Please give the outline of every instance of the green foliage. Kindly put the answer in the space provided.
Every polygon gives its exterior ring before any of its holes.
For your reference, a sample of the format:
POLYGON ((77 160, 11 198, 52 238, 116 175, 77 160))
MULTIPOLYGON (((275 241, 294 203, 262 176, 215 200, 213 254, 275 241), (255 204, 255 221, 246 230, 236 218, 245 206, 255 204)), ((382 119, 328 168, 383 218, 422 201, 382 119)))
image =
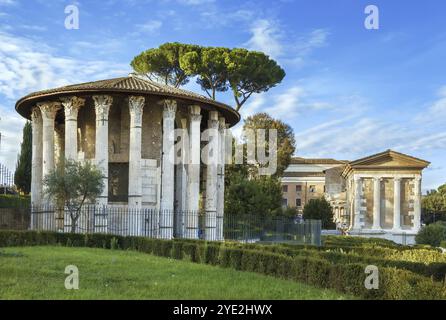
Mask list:
POLYGON ((236 103, 236 110, 238 111, 253 93, 258 93, 265 92, 280 83, 285 76, 285 72, 277 63, 262 52, 252 51, 237 48, 230 51, 226 56, 226 60, 228 79, 231 88, 233 92, 236 103))
MULTIPOLYGON (((277 130, 277 169, 275 175, 278 176, 282 176, 285 169, 289 166, 292 156, 296 149, 296 143, 292 127, 280 120, 272 118, 268 113, 258 113, 246 118, 243 127, 244 130, 249 130, 266 129, 265 145, 265 149, 269 151, 269 147, 268 140, 269 142, 268 130, 271 129, 277 130)), ((255 172, 250 174, 257 174, 255 172)), ((255 151, 257 155, 257 150, 255 150, 255 151)))
POLYGON ((14 183, 17 187, 19 191, 29 195, 31 188, 31 177, 32 155, 32 129, 31 122, 27 121, 23 129, 23 136, 21 146, 20 154, 18 155, 18 159, 14 176, 14 183))
POLYGON ((141 53, 132 60, 131 65, 135 72, 141 75, 144 75, 151 80, 161 82, 167 85, 171 85, 177 87, 184 85, 189 82, 189 76, 184 69, 180 67, 180 58, 189 52, 199 50, 198 46, 191 45, 174 42, 175 43, 166 43, 157 48, 152 48, 141 53))
POLYGON ((310 219, 321 220, 323 229, 335 229, 335 224, 333 221, 333 213, 332 208, 329 202, 323 197, 319 199, 310 199, 305 206, 303 212, 304 219, 310 219))
POLYGON ((249 180, 241 174, 234 173, 227 179, 230 179, 228 185, 225 189, 225 212, 235 214, 244 214, 265 215, 277 213, 281 208, 281 204, 282 194, 280 181, 276 178, 271 176, 263 176, 256 179, 249 180))
POLYGON ((231 88, 234 96, 237 112, 253 94, 267 91, 281 82, 285 75, 284 70, 272 59, 263 53, 239 48, 232 49, 221 47, 205 47, 179 43, 174 43, 166 43, 157 48, 153 48, 142 52, 132 60, 131 65, 135 72, 146 76, 150 79, 158 81, 177 87, 181 86, 187 83, 190 77, 197 77, 197 82, 211 99, 216 99, 216 92, 223 92, 231 88))
POLYGON ((0 195, 0 208, 17 208, 28 207, 30 204, 30 196, 10 195, 0 195))
POLYGON ((93 203, 97 197, 101 194, 104 187, 103 176, 101 170, 95 165, 88 161, 83 163, 66 159, 63 164, 60 164, 45 177, 43 182, 44 188, 44 193, 57 204, 63 204, 69 211, 72 222, 72 232, 75 232, 76 222, 80 215, 80 210, 86 201, 93 203))
POLYGON ((431 190, 427 195, 422 198, 422 208, 425 214, 433 215, 434 214, 440 214, 446 212, 446 184, 441 186, 436 190, 431 190))
POLYGON ((227 54, 229 53, 229 49, 220 47, 201 47, 200 49, 189 52, 183 55, 180 59, 180 65, 187 75, 192 76, 197 76, 197 82, 210 98, 214 100, 216 99, 216 92, 223 92, 228 90, 228 84, 227 79, 228 75, 226 63, 225 59, 227 54))
POLYGON ((446 223, 442 222, 438 222, 423 227, 416 236, 416 240, 417 244, 426 244, 437 247, 440 246, 441 242, 446 240, 446 223))
POLYGON ((425 258, 426 253, 441 255, 437 250, 418 249, 402 246, 394 248, 374 246, 356 243, 351 248, 341 252, 332 251, 336 248, 280 245, 243 244, 234 242, 212 243, 195 240, 167 240, 95 234, 90 235, 76 234, 66 234, 47 232, 0 231, 0 246, 58 245, 85 246, 103 248, 104 243, 110 244, 115 237, 123 250, 130 249, 176 259, 188 259, 194 262, 210 264, 238 270, 249 271, 306 283, 317 287, 334 289, 340 292, 368 299, 446 299, 446 289, 441 281, 445 277, 446 263, 412 263, 403 261, 401 257, 408 253, 421 259, 425 258), (364 287, 365 267, 370 264, 379 266, 379 290, 368 290, 364 287), (391 255, 397 252, 398 261, 378 257, 377 253, 391 255), (360 254, 352 253, 357 249, 360 254))

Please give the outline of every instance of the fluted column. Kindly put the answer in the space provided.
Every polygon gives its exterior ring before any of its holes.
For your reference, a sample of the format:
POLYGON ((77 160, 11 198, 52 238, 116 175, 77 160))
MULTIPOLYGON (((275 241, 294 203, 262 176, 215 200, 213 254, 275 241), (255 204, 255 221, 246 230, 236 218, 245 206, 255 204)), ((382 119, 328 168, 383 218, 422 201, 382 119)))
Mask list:
POLYGON ((108 119, 109 111, 113 101, 113 97, 106 95, 97 95, 92 97, 95 103, 96 125, 95 156, 95 160, 96 164, 100 169, 103 175, 104 188, 102 194, 97 198, 97 203, 101 205, 106 205, 108 202, 108 161, 109 157, 108 144, 108 119))
POLYGON ((190 106, 189 137, 189 153, 187 171, 187 210, 188 210, 185 221, 186 227, 186 238, 193 239, 198 239, 198 217, 199 203, 200 181, 200 166, 201 162, 200 155, 201 157, 200 146, 201 140, 200 129, 202 116, 200 114, 200 106, 190 106))
MULTIPOLYGON (((142 128, 142 117, 145 100, 143 96, 131 96, 129 99, 130 125, 130 131, 129 162, 129 180, 128 201, 128 205, 134 207, 141 207, 142 197, 141 163, 141 150, 142 128)), ((140 231, 140 228, 136 229, 140 231)))
POLYGON ((397 177, 394 177, 394 207, 393 224, 393 228, 396 232, 397 231, 401 229, 401 178, 397 177))
POLYGON ((220 241, 224 239, 223 236, 224 209, 224 203, 225 181, 225 153, 226 123, 224 117, 219 117, 219 143, 218 162, 217 173, 218 171, 217 184, 217 215, 216 236, 216 240, 220 241))
POLYGON ((217 222, 217 168, 219 152, 219 134, 218 130, 219 126, 218 116, 218 112, 214 111, 209 112, 208 128, 207 133, 208 141, 206 156, 206 190, 205 209, 206 213, 205 220, 205 240, 216 240, 217 238, 216 232, 217 222))
POLYGON ((55 126, 54 136, 55 146, 55 166, 57 167, 61 165, 63 166, 64 165, 65 155, 64 156, 65 148, 65 141, 64 137, 65 133, 65 125, 61 124, 55 126))
MULTIPOLYGON (((32 121, 32 160, 31 183, 31 202, 33 206, 40 206, 42 203, 42 183, 43 177, 42 168, 43 170, 42 161, 42 135, 43 125, 41 113, 40 109, 38 107, 34 107, 32 111, 31 117, 32 121)), ((36 227, 34 221, 32 221, 31 225, 32 229, 36 227)))
POLYGON ((381 182, 381 178, 373 178, 374 183, 374 187, 373 208, 373 229, 381 229, 381 219, 380 215, 381 207, 381 196, 380 192, 381 182))
POLYGON ((413 231, 418 232, 421 226, 421 176, 416 176, 414 179, 414 205, 413 226, 413 231))
POLYGON ((77 130, 78 112, 81 107, 85 104, 85 99, 74 96, 70 97, 62 98, 62 106, 64 107, 65 119, 65 158, 71 160, 78 160, 78 147, 77 130))
MULTIPOLYGON (((57 112, 61 107, 59 102, 44 102, 42 103, 38 103, 38 108, 39 106, 41 112, 43 124, 42 137, 43 144, 42 149, 43 156, 42 173, 43 179, 54 169, 55 163, 55 151, 54 135, 55 125, 55 117, 57 112)), ((45 199, 46 202, 50 199, 45 199)))
POLYGON ((174 125, 176 109, 177 105, 175 100, 164 100, 163 121, 163 147, 162 160, 161 189, 162 187, 161 196, 160 232, 161 238, 170 239, 173 237, 174 193, 174 125))
POLYGON ((360 223, 361 213, 361 205, 362 185, 363 180, 361 177, 355 176, 354 177, 354 186, 355 190, 354 197, 354 216, 351 223, 351 228, 354 229, 360 229, 361 227, 360 223))

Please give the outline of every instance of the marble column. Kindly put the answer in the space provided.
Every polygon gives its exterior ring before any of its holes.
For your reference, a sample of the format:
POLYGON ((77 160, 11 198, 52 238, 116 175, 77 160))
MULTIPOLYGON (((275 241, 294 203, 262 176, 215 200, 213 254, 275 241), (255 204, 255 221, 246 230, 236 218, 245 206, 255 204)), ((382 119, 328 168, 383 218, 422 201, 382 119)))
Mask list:
POLYGON ((421 196, 422 198, 421 191, 421 176, 416 176, 414 179, 414 204, 413 225, 413 229, 416 233, 420 230, 421 224, 421 196))
POLYGON ((180 141, 175 144, 175 219, 175 223, 176 227, 175 232, 175 236, 178 237, 183 238, 185 233, 184 231, 185 225, 187 197, 187 176, 186 167, 189 150, 189 140, 187 132, 187 119, 182 118, 180 122, 180 126, 175 135, 175 139, 180 138, 180 141))
POLYGON ((206 156, 206 187, 205 210, 205 240, 216 240, 217 238, 216 230, 217 224, 217 169, 219 150, 219 134, 218 129, 219 127, 218 112, 214 111, 210 111, 209 116, 207 134, 208 142, 206 156))
POLYGON ((177 104, 175 100, 164 100, 163 121, 162 171, 161 176, 161 202, 160 225, 160 236, 164 239, 173 239, 174 197, 174 127, 177 104))
POLYGON ((360 220, 361 216, 361 205, 362 185, 363 180, 361 177, 355 176, 354 177, 354 186, 355 190, 354 197, 354 212, 353 223, 351 227, 351 229, 359 229, 361 228, 361 224, 360 220))
MULTIPOLYGON (((53 170, 55 166, 55 143, 54 139, 55 121, 55 117, 57 112, 61 107, 59 102, 43 102, 37 104, 40 109, 42 117, 43 124, 42 137, 43 144, 42 149, 43 158, 42 171, 42 176, 43 178, 53 170)), ((49 202, 49 199, 45 199, 45 202, 49 202)))
POLYGON ((219 142, 218 163, 217 170, 218 174, 217 181, 217 215, 216 236, 216 240, 220 241, 224 240, 223 234, 224 214, 224 203, 225 181, 225 151, 226 125, 225 118, 220 116, 219 121, 219 142))
POLYGON ((381 178, 373 178, 374 185, 373 190, 373 225, 372 229, 381 229, 381 218, 380 214, 381 204, 381 197, 380 193, 381 185, 381 178))
MULTIPOLYGON (((142 203, 142 191, 141 168, 141 157, 142 125, 142 117, 145 100, 143 96, 131 96, 129 99, 130 125, 130 135, 129 139, 130 143, 129 148, 129 174, 128 205, 135 208, 140 208, 142 203)), ((136 229, 141 231, 141 225, 136 229)))
POLYGON ((64 140, 65 132, 65 125, 61 124, 55 126, 54 136, 55 146, 55 167, 63 166, 64 165, 65 155, 64 156, 65 150, 65 138, 64 140))
MULTIPOLYGON (((43 153, 42 152, 42 125, 43 127, 41 112, 38 107, 34 107, 31 114, 32 126, 32 151, 31 186, 31 200, 32 206, 39 207, 42 203, 42 184, 43 176, 42 171, 43 167, 42 160, 43 153)), ((32 228, 36 227, 35 221, 32 221, 31 226, 32 228)))
POLYGON ((398 231, 401 229, 401 178, 397 177, 394 177, 394 205, 393 226, 393 230, 398 231))
POLYGON ((200 183, 200 169, 201 161, 200 157, 201 155, 200 148, 201 138, 200 129, 202 116, 200 114, 200 106, 195 105, 190 107, 189 132, 189 153, 187 171, 187 215, 185 220, 186 230, 185 238, 194 239, 198 239, 198 217, 199 205, 200 183))
POLYGON ((72 97, 68 97, 62 98, 62 106, 64 107, 65 119, 65 158, 71 160, 78 161, 78 142, 77 135, 78 127, 77 123, 78 119, 78 112, 81 107, 85 104, 85 99, 74 96, 72 97))
POLYGON ((95 160, 96 164, 100 169, 103 175, 103 179, 104 187, 102 194, 97 198, 97 204, 102 205, 107 205, 108 201, 108 162, 109 158, 108 141, 108 119, 109 111, 113 101, 113 97, 106 95, 94 95, 93 98, 95 105, 96 123, 95 156, 95 160))

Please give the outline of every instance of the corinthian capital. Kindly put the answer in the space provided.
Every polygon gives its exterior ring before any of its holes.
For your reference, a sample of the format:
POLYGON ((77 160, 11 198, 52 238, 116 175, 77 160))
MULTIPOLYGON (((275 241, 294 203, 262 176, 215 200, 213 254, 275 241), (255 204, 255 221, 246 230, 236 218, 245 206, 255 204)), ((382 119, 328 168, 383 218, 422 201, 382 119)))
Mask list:
POLYGON ((202 117, 200 114, 201 110, 200 106, 196 105, 191 105, 189 108, 190 120, 192 121, 196 121, 200 122, 202 118, 202 117))
POLYGON ((129 101, 129 110, 131 115, 133 115, 140 116, 142 113, 145 101, 145 98, 142 96, 130 96, 129 101))
POLYGON ((219 117, 219 130, 221 131, 225 130, 227 126, 226 125, 225 118, 223 117, 219 117))
POLYGON ((32 110, 31 115, 31 119, 33 123, 37 123, 42 121, 42 117, 41 112, 39 107, 34 107, 32 110))
POLYGON ((166 100, 163 100, 164 109, 163 112, 163 117, 166 118, 174 118, 175 116, 176 111, 177 107, 177 102, 174 100, 164 99, 166 100))
POLYGON ((109 110, 113 101, 113 97, 106 95, 96 95, 92 97, 95 103, 95 108, 96 116, 100 119, 108 119, 108 116, 109 110))
POLYGON ((68 119, 77 119, 78 113, 79 108, 83 106, 85 103, 85 99, 79 97, 73 96, 71 97, 67 97, 61 98, 62 104, 64 108, 65 118, 68 119))
POLYGON ((46 120, 54 120, 56 115, 57 111, 61 109, 61 105, 60 102, 39 102, 41 103, 37 103, 37 107, 39 107, 42 115, 42 118, 46 120))

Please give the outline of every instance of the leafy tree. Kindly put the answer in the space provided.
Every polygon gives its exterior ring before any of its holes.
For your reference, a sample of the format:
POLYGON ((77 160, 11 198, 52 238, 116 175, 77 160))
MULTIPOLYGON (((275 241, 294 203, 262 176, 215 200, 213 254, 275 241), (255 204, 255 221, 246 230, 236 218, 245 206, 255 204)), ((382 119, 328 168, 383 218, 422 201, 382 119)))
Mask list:
POLYGON ((267 91, 281 82, 285 75, 285 71, 273 59, 261 52, 238 48, 232 49, 221 47, 205 47, 174 42, 175 43, 166 43, 157 48, 152 48, 141 53, 131 61, 131 65, 135 72, 146 76, 151 80, 155 80, 175 87, 179 87, 187 83, 191 77, 197 77, 197 82, 210 98, 216 100, 216 92, 224 92, 231 88, 235 101, 237 112, 253 94, 267 91))
POLYGON ((285 71, 277 64, 278 63, 261 52, 237 48, 230 51, 226 56, 226 61, 228 76, 228 80, 233 93, 236 104, 236 109, 238 112, 243 105, 250 98, 253 93, 258 93, 265 92, 280 83, 285 76, 285 71))
POLYGON ((425 226, 420 230, 416 237, 416 244, 426 244, 437 247, 440 246, 441 242, 446 240, 446 222, 437 222, 432 224, 425 226))
POLYGON ((152 48, 141 53, 131 61, 131 66, 137 74, 144 75, 151 80, 161 82, 167 85, 173 86, 177 88, 189 82, 189 76, 180 66, 180 58, 189 51, 199 50, 198 46, 173 42, 175 43, 166 43, 157 48, 152 48))
POLYGON ((87 161, 83 163, 71 160, 66 160, 64 164, 60 164, 57 168, 53 170, 45 177, 43 182, 44 188, 44 193, 57 204, 63 204, 68 209, 71 219, 71 232, 75 232, 77 221, 80 216, 81 210, 85 202, 94 202, 97 197, 101 194, 104 188, 103 175, 101 171, 94 165, 87 161))
POLYGON ((258 179, 253 179, 249 180, 245 178, 243 174, 238 174, 234 172, 231 176, 228 185, 225 190, 225 212, 233 214, 243 214, 266 215, 276 214, 281 208, 281 200, 282 198, 281 185, 279 180, 273 177, 262 177, 258 179))
POLYGON ((180 66, 185 72, 187 74, 191 76, 198 76, 197 82, 210 98, 214 100, 216 99, 216 92, 223 92, 228 90, 228 75, 226 63, 226 56, 229 52, 229 49, 220 47, 204 47, 199 50, 189 52, 183 55, 180 60, 180 66))
POLYGON ((428 194, 428 195, 424 197, 422 202, 423 208, 433 212, 437 212, 446 211, 446 193, 438 192, 440 191, 433 190, 433 191, 428 194))
MULTIPOLYGON (((293 130, 289 125, 277 119, 272 118, 268 113, 258 113, 245 119, 243 130, 251 129, 254 130, 261 129, 265 129, 268 135, 268 129, 277 129, 277 167, 276 176, 282 176, 285 169, 287 168, 296 149, 296 143, 293 130)), ((268 140, 268 136, 266 136, 266 150, 269 150, 268 140)))
POLYGON ((31 177, 32 155, 32 128, 31 123, 27 120, 23 129, 23 140, 22 140, 20 153, 18 156, 18 160, 16 166, 16 170, 14 176, 14 182, 18 189, 22 192, 26 194, 30 193, 31 185, 31 177))
POLYGON ((310 199, 303 209, 303 215, 304 219, 310 219, 321 220, 323 229, 335 229, 335 224, 333 220, 333 213, 332 208, 329 202, 323 197, 322 197, 318 199, 310 199))

